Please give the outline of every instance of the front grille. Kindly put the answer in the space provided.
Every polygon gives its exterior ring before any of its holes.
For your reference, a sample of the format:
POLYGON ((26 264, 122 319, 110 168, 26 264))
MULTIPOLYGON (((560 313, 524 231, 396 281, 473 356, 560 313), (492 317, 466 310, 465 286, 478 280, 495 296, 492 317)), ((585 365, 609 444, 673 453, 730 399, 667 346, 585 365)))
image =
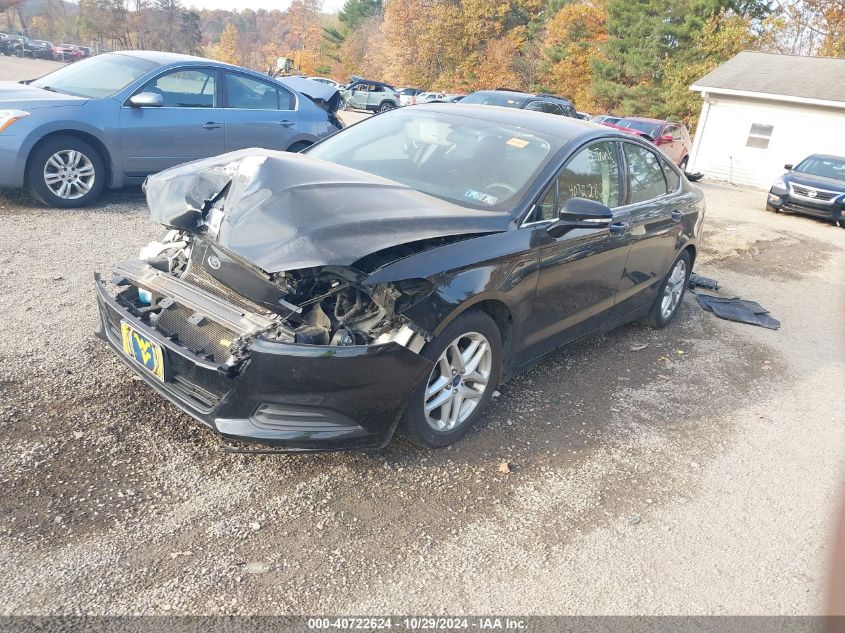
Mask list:
POLYGON ((220 282, 211 275, 198 264, 195 264, 192 259, 188 265, 185 272, 182 277, 182 280, 196 286, 220 299, 232 304, 243 310, 254 313, 267 315, 271 312, 268 309, 240 295, 220 282))
POLYGON ((794 194, 824 202, 829 201, 841 194, 809 188, 793 184, 792 186, 794 194), (811 196, 811 191, 815 193, 811 196))
POLYGON ((230 354, 229 346, 236 337, 234 333, 214 321, 204 318, 196 325, 190 322, 193 312, 189 309, 177 304, 174 304, 163 310, 155 321, 155 327, 181 345, 189 349, 199 356, 212 358, 216 362, 223 363, 229 358, 230 354))
POLYGON ((813 207, 787 202, 782 207, 783 210, 824 218, 833 218, 834 213, 832 207, 822 208, 813 207))

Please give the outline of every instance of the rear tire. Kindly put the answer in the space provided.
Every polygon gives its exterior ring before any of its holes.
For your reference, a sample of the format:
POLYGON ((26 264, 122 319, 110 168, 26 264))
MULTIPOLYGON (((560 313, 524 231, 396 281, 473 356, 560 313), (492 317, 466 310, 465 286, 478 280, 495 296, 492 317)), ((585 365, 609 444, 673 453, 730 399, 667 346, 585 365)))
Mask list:
POLYGON ((681 303, 687 287, 691 270, 691 260, 689 252, 685 250, 673 263, 663 280, 658 293, 645 320, 646 324, 656 329, 666 327, 674 318, 681 303))
POLYGON ((468 310, 449 324, 438 337, 424 346, 421 355, 434 363, 431 373, 425 378, 413 393, 398 428, 400 434, 419 446, 437 448, 449 445, 462 438, 479 418, 488 405, 501 375, 503 352, 501 334, 494 320, 487 314, 478 310, 468 310))
POLYGON ((379 106, 376 113, 384 113, 396 108, 395 104, 389 101, 383 101, 379 106))
POLYGON ((688 157, 684 157, 679 165, 679 169, 683 172, 685 173, 687 169, 688 163, 688 157))
POLYGON ((98 198, 105 184, 106 172, 104 159, 96 149, 88 143, 72 136, 56 136, 39 145, 29 157, 26 173, 26 187, 34 197, 46 206, 62 208, 76 208, 88 206, 98 198))

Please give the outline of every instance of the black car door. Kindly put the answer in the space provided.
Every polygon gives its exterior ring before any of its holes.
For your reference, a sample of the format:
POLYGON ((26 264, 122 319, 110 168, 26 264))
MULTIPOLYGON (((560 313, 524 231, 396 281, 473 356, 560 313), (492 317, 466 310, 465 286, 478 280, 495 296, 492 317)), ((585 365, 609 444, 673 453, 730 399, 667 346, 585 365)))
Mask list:
POLYGON ((654 298, 657 283, 662 279, 672 262, 677 246, 678 237, 681 232, 686 203, 680 192, 680 176, 658 152, 638 143, 623 141, 621 155, 627 176, 625 191, 625 205, 619 209, 620 219, 630 225, 632 243, 627 265, 619 286, 614 314, 620 317, 651 304, 654 298))
POLYGON ((559 210, 569 198, 578 197, 600 201, 612 209, 621 205, 622 183, 617 143, 613 141, 598 141, 579 148, 566 163, 527 219, 525 226, 535 231, 532 241, 539 246, 539 273, 534 305, 525 336, 523 361, 527 361, 599 327, 606 319, 606 311, 611 308, 627 258, 630 242, 628 227, 623 223, 615 223, 611 228, 587 229, 574 229, 555 239, 548 234, 547 227, 558 218, 559 210))

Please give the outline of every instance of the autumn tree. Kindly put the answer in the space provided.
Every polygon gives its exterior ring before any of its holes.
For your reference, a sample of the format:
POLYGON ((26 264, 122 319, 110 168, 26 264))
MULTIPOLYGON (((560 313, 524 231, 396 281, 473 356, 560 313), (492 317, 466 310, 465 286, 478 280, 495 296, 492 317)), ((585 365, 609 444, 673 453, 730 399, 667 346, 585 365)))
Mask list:
POLYGON ((240 42, 240 34, 235 24, 227 23, 221 34, 220 39, 217 45, 212 47, 210 53, 213 58, 226 63, 234 64, 238 64, 240 60, 239 56, 240 42))
POLYGON ((690 85, 738 53, 754 46, 757 37, 752 31, 751 20, 727 10, 723 10, 708 20, 701 32, 694 40, 690 51, 682 59, 678 57, 668 60, 663 69, 666 110, 668 116, 676 120, 683 121, 690 129, 695 125, 701 104, 700 94, 688 90, 690 85))
POLYGON ((556 93, 571 98, 579 109, 594 111, 598 107, 590 76, 591 64, 595 61, 601 59, 601 46, 608 36, 606 28, 606 12, 601 4, 589 2, 565 4, 548 23, 546 28, 544 56, 546 61, 542 77, 543 83, 556 93))

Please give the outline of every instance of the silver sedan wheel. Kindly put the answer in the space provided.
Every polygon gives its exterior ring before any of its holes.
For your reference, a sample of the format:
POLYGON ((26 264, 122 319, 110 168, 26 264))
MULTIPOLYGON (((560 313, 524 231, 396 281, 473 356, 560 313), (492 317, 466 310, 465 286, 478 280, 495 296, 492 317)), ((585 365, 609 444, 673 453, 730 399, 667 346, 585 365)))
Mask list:
POLYGON ((426 419, 431 428, 440 432, 451 431, 466 421, 479 404, 489 383, 493 359, 490 343, 484 335, 476 332, 464 333, 449 344, 437 361, 428 379, 424 405, 426 419))
POLYGON ((91 159, 78 150, 59 150, 46 161, 43 174, 44 182, 53 194, 60 198, 69 200, 81 198, 91 190, 96 177, 95 169, 91 159))
POLYGON ((661 316, 664 320, 668 320, 672 316, 678 305, 683 294, 686 275, 687 266, 684 259, 679 259, 673 268, 665 284, 661 305, 661 316))

